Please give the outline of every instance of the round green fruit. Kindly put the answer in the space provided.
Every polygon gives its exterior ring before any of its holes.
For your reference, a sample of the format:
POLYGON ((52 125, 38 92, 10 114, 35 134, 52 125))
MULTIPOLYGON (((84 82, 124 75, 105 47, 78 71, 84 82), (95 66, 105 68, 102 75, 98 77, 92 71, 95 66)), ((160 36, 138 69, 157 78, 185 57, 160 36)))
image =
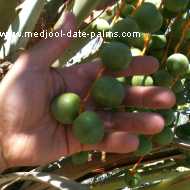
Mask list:
POLYGON ((72 163, 76 165, 80 165, 85 164, 88 160, 88 152, 79 152, 81 153, 77 153, 71 156, 72 163))
POLYGON ((152 151, 152 143, 148 138, 143 135, 140 135, 139 138, 139 145, 138 150, 134 153, 138 156, 142 156, 148 154, 152 151))
POLYGON ((178 12, 185 11, 187 8, 188 4, 190 1, 188 0, 165 0, 164 4, 165 4, 166 9, 168 9, 170 11, 174 12, 178 12))
POLYGON ((151 51, 152 50, 157 50, 165 48, 166 44, 167 44, 167 40, 165 35, 152 35, 149 47, 151 51))
POLYGON ((97 80, 94 84, 92 90, 92 96, 95 101, 96 102, 100 105, 103 106, 110 107, 112 108, 117 107, 123 102, 125 94, 125 92, 124 88, 120 82, 119 82, 114 78, 107 76, 106 76, 97 80))
POLYGON ((168 72, 164 70, 161 70, 157 72, 153 75, 154 83, 156 86, 170 87, 172 84, 174 79, 173 78, 168 72))
MULTIPOLYGON (((114 34, 117 34, 115 39, 115 35, 114 35, 113 40, 118 40, 118 41, 126 43, 127 45, 136 47, 136 43, 138 46, 139 44, 142 39, 141 40, 140 30, 138 25, 134 19, 130 17, 127 17, 119 21, 112 27, 111 32, 114 34)), ((143 44, 145 43, 143 42, 142 42, 143 44)))
POLYGON ((127 173, 126 171, 124 178, 126 185, 130 188, 134 188, 140 185, 140 184, 142 180, 141 176, 137 173, 133 175, 128 171, 127 173))
POLYGON ((182 75, 188 72, 189 66, 189 62, 188 58, 184 55, 179 53, 178 53, 171 55, 167 60, 167 69, 173 76, 177 76, 182 75))
POLYGON ((132 79, 131 84, 132 82, 132 86, 153 86, 154 81, 153 80, 151 76, 145 76, 141 75, 139 76, 133 76, 132 79))
POLYGON ((75 119, 73 126, 73 130, 74 136, 78 139, 81 144, 97 144, 101 142, 104 136, 104 128, 103 123, 99 116, 94 112, 87 111, 82 113, 75 119))
POLYGON ((129 66, 129 64, 132 60, 132 55, 130 50, 128 46, 122 43, 118 42, 113 42, 109 43, 105 43, 100 51, 100 56, 102 60, 102 62, 109 70, 114 71, 119 71, 125 69, 129 66))
POLYGON ((154 4, 150 3, 143 3, 137 10, 135 14, 134 15, 135 20, 136 20, 142 32, 147 32, 153 33, 157 31, 161 28, 163 22, 163 18, 161 13, 159 11, 154 4))
POLYGON ((105 31, 109 31, 110 27, 110 25, 107 20, 106 20, 102 18, 99 18, 95 20, 92 24, 93 29, 98 32, 98 31, 102 32, 105 31))
POLYGON ((171 143, 172 143, 174 136, 174 135, 171 128, 165 127, 163 131, 160 133, 154 136, 153 137, 153 141, 158 144, 161 145, 167 145, 171 143))
POLYGON ((80 104, 81 100, 79 96, 77 94, 71 93, 65 93, 60 96, 56 97, 53 101, 51 105, 51 110, 52 114, 56 120, 63 124, 72 124, 74 120, 78 115, 80 110, 80 104))

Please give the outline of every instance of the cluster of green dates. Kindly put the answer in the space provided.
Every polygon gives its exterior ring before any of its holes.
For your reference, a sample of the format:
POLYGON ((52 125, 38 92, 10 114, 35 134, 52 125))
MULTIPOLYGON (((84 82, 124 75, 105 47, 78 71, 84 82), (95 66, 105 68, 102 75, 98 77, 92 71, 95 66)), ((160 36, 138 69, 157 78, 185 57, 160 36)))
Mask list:
MULTIPOLYGON (((77 94, 73 93, 64 93, 54 99, 51 106, 51 110, 52 114, 57 121, 65 126, 66 125, 72 125, 73 129, 73 133, 76 138, 81 144, 85 145, 96 144, 100 143, 103 139, 105 134, 103 121, 101 119, 98 114, 92 111, 87 111, 81 112, 81 106, 82 100, 77 94)), ((111 108, 115 108, 121 104, 124 98, 125 92, 123 85, 118 81, 114 78, 108 76, 104 76, 97 80, 93 85, 92 92, 92 96, 95 102, 100 106, 105 106, 111 108)), ((88 152, 81 152, 72 156, 72 160, 74 164, 82 164, 88 160, 88 152)))
MULTIPOLYGON (((98 106, 112 110, 116 109, 123 103, 125 96, 125 85, 138 86, 161 86, 171 88, 177 96, 177 106, 186 103, 184 96, 184 86, 186 79, 190 79, 190 70, 189 57, 186 56, 187 52, 185 48, 179 53, 175 53, 174 49, 182 34, 183 25, 190 17, 187 11, 190 7, 190 0, 165 0, 163 8, 159 9, 159 0, 147 0, 134 11, 137 0, 126 0, 126 4, 122 10, 120 19, 115 24, 111 25, 109 20, 100 17, 93 22, 92 27, 98 32, 108 31, 118 35, 107 38, 100 49, 99 54, 103 64, 106 69, 112 72, 118 72, 127 69, 134 56, 142 55, 142 51, 144 47, 146 33, 149 33, 150 39, 146 55, 153 56, 162 62, 168 43, 168 36, 166 32, 168 19, 175 18, 180 12, 182 16, 178 21, 173 23, 171 30, 168 32, 172 38, 172 46, 169 48, 168 57, 155 74, 148 76, 139 75, 131 77, 118 79, 111 76, 103 76, 96 80, 92 87, 91 96, 98 106), (129 33, 139 32, 141 37, 123 37, 122 32, 129 33)), ((81 144, 99 144, 103 139, 105 134, 103 122, 97 113, 92 111, 85 111, 81 112, 81 99, 77 94, 71 93, 65 93, 55 98, 52 103, 51 110, 53 115, 57 121, 65 125, 73 125, 73 135, 78 139, 81 144)), ((165 129, 160 133, 150 138, 143 135, 139 135, 139 147, 135 154, 138 156, 147 155, 152 149, 152 142, 159 145, 168 145, 173 141, 174 135, 172 128, 176 120, 175 109, 176 107, 170 110, 157 110, 165 119, 165 129)), ((73 162, 77 164, 83 163, 88 160, 88 152, 82 152, 72 156, 73 162)), ((190 42, 190 31, 189 29, 184 37, 186 41, 190 42)), ((135 107, 133 111, 139 111, 135 107)))

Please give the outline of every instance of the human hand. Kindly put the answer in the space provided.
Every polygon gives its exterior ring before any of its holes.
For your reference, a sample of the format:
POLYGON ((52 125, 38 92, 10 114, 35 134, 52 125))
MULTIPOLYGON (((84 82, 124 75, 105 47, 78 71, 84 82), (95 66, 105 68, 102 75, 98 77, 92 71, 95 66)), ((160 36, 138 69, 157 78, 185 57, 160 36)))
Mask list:
MULTIPOLYGON (((65 37, 62 38, 43 40, 34 47, 20 56, 1 83, 0 88, 0 138, 3 154, 7 163, 7 167, 17 166, 40 165, 53 161, 63 156, 67 156, 80 151, 87 150, 95 150, 119 153, 127 153, 135 151, 139 145, 137 134, 145 134, 150 135, 160 132, 164 126, 164 120, 160 115, 153 113, 128 113, 124 112, 118 113, 98 112, 103 119, 106 130, 106 135, 102 143, 95 145, 81 145, 73 135, 71 127, 65 127, 58 123, 52 116, 50 112, 50 105, 54 97, 66 91, 77 93, 83 98, 94 81, 101 66, 101 61, 97 60, 85 65, 78 65, 61 69, 53 69, 50 66, 64 51, 69 45, 71 39, 65 37)), ((172 107, 175 103, 175 96, 170 90, 160 87, 126 87, 126 96, 124 102, 125 106, 145 107, 153 109, 166 109, 172 107)), ((126 71, 115 73, 114 76, 130 76, 140 74, 153 74, 158 68, 158 63, 156 59, 147 56, 143 57, 136 57, 132 62, 126 71)), ((76 30, 75 19, 71 13, 67 13, 65 17, 65 22, 62 28, 65 32, 69 30, 76 30)))

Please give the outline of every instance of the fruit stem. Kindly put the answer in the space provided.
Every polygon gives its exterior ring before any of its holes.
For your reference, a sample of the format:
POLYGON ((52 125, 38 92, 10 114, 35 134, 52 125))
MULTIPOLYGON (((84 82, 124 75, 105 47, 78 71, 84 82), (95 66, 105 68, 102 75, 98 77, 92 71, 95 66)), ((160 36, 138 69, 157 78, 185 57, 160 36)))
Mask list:
POLYGON ((169 52, 170 45, 172 41, 172 35, 170 34, 168 41, 168 43, 163 57, 161 64, 162 65, 165 63, 168 55, 168 50, 169 52))
MULTIPOLYGON (((145 154, 143 157, 142 155, 133 167, 131 173, 133 176, 137 171, 137 169, 143 160, 145 156, 145 154)), ((152 139, 152 137, 149 138, 152 139)))
POLYGON ((165 0, 162 0, 159 7, 159 10, 161 10, 165 2, 165 0))
POLYGON ((89 26, 91 24, 103 14, 107 9, 105 8, 97 15, 92 17, 90 21, 87 26, 89 26))
MULTIPOLYGON (((169 33, 168 41, 166 49, 162 60, 161 65, 163 65, 166 61, 168 54, 168 50, 169 52, 170 45, 172 41, 172 37, 173 37, 172 33, 169 33)), ((172 24, 172 20, 170 20, 168 28, 171 28, 173 24, 175 24, 181 16, 181 13, 179 13, 175 19, 175 20, 172 24)))
POLYGON ((131 171, 131 173, 133 176, 136 172, 138 167, 143 160, 144 158, 144 156, 142 156, 142 158, 141 156, 135 165, 134 165, 131 171))
POLYGON ((121 12, 125 5, 125 0, 121 0, 119 3, 119 5, 118 5, 116 10, 115 15, 112 21, 111 26, 113 26, 117 21, 120 16, 121 12))
POLYGON ((145 55, 145 54, 147 50, 151 39, 151 35, 147 33, 146 32, 144 39, 144 47, 142 51, 142 56, 145 55))
POLYGON ((180 78, 180 75, 177 75, 175 79, 173 81, 170 87, 172 90, 173 87, 180 78))
POLYGON ((179 51, 180 47, 184 40, 186 33, 190 26, 190 20, 189 20, 185 23, 184 24, 181 37, 179 42, 178 43, 175 48, 175 53, 177 53, 179 51))
MULTIPOLYGON (((80 109, 80 113, 84 111, 85 109, 85 105, 89 99, 90 98, 93 85, 92 85, 87 92, 87 93, 84 97, 82 101, 80 109)), ((96 78, 93 84, 102 76, 105 70, 105 68, 103 65, 98 72, 96 76, 96 78)))
POLYGON ((145 0, 138 0, 135 6, 135 8, 132 13, 132 15, 134 15, 139 7, 142 5, 140 4, 143 4, 145 0))

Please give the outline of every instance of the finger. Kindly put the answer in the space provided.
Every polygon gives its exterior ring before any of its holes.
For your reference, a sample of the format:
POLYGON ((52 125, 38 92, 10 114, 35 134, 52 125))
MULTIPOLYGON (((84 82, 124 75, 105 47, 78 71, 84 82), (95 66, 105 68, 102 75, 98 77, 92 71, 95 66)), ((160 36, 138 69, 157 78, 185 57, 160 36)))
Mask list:
POLYGON ((68 149, 70 154, 83 150, 103 150, 109 152, 124 153, 131 152, 135 150, 138 144, 138 140, 136 135, 138 134, 152 135, 158 133, 163 130, 164 126, 164 119, 160 115, 152 113, 122 113, 100 112, 98 113, 101 118, 104 124, 106 134, 104 138, 103 142, 98 145, 81 145, 78 140, 74 136, 71 128, 61 127, 61 130, 67 130, 67 137, 62 139, 68 139, 68 149), (124 146, 126 150, 120 150, 124 146))
POLYGON ((46 67, 53 63, 64 51, 69 45, 72 39, 73 38, 68 37, 67 33, 71 31, 73 32, 76 31, 76 21, 75 17, 72 13, 68 12, 66 12, 63 16, 63 23, 62 27, 55 31, 58 37, 54 37, 42 40, 31 49, 22 54, 18 59, 17 62, 20 62, 20 60, 25 63, 32 64, 30 65, 46 66, 46 67))
POLYGON ((166 109, 171 108, 175 105, 176 101, 176 99, 174 93, 170 90, 166 88, 162 87, 127 87, 126 90, 126 95, 123 103, 130 107, 146 108, 157 109, 166 109))
MULTIPOLYGON (((102 63, 101 63, 100 59, 97 59, 92 62, 88 64, 78 65, 76 65, 62 69, 59 69, 59 72, 61 72, 65 81, 67 88, 67 90, 73 92, 77 93, 83 97, 86 92, 91 86, 93 82, 96 78, 98 73, 102 67, 102 63)), ((131 63, 129 67, 129 68, 122 72, 118 72, 114 74, 109 72, 105 73, 107 74, 113 75, 116 77, 122 76, 139 75, 146 75, 154 73, 158 68, 158 61, 152 57, 148 56, 144 56, 142 57, 135 57, 133 61, 131 63)))
POLYGON ((159 114, 153 113, 129 113, 125 112, 109 113, 103 112, 105 113, 101 113, 101 117, 107 130, 112 131, 110 130, 124 131, 130 133, 136 134, 153 135, 159 133, 163 130, 165 124, 164 120, 159 114))
POLYGON ((56 144, 58 144, 59 145, 55 148, 57 149, 56 155, 59 155, 59 157, 62 155, 71 155, 77 152, 83 151, 86 150, 97 150, 109 152, 122 153, 126 153, 135 151, 137 148, 139 143, 137 135, 126 133, 128 132, 122 131, 106 132, 102 142, 98 144, 94 145, 81 145, 74 135, 71 128, 63 127, 63 126, 59 128, 58 129, 58 130, 56 138, 56 144))
POLYGON ((112 132, 106 134, 104 139, 100 144, 94 145, 85 145, 83 146, 83 150, 89 151, 91 150, 95 150, 108 152, 117 153, 128 153, 136 151, 139 145, 139 141, 137 136, 135 135, 129 134, 126 132, 112 132))
POLYGON ((136 56, 132 61, 127 69, 123 71, 119 72, 112 73, 113 76, 117 77, 122 76, 126 76, 141 75, 149 75, 154 73, 158 70, 159 66, 159 64, 158 60, 151 56, 136 56))
MULTIPOLYGON (((159 66, 159 62, 154 57, 150 56, 135 56, 132 61, 129 65, 129 66, 126 70, 119 72, 112 72, 106 71, 106 74, 109 74, 115 76, 115 77, 124 76, 141 75, 148 75, 152 74, 158 70, 159 66)), ((102 64, 101 60, 97 58, 98 59, 95 59, 91 62, 86 64, 76 65, 69 67, 66 68, 62 71, 65 72, 76 71, 80 71, 87 76, 88 76, 94 79, 95 77, 96 79, 97 72, 101 69, 102 65, 102 64)))

